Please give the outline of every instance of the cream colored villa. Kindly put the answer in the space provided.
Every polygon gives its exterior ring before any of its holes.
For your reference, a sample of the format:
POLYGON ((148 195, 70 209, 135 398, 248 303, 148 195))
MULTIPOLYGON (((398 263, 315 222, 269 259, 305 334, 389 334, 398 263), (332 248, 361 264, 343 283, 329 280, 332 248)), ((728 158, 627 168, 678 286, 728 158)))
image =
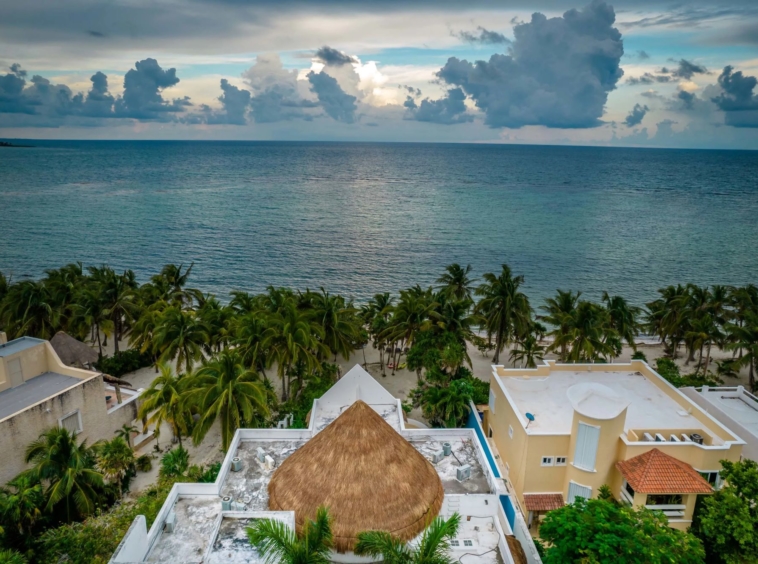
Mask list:
POLYGON ((416 538, 436 515, 447 517, 456 512, 461 515, 461 528, 451 543, 451 556, 468 564, 539 564, 540 560, 524 523, 515 534, 500 497, 508 497, 502 481, 497 478, 479 437, 480 430, 408 428, 400 402, 359 366, 354 367, 320 398, 314 401, 308 429, 238 429, 214 484, 175 484, 149 531, 143 516, 136 518, 111 560, 111 564, 155 562, 258 564, 263 559, 248 541, 245 530, 255 520, 265 518, 278 519, 298 529, 322 504, 329 507, 335 541, 332 562, 369 562, 353 553, 357 534, 364 530, 387 530, 406 542, 416 538))
POLYGON ((121 426, 134 421, 137 414, 139 391, 121 388, 118 395, 115 388, 105 383, 102 374, 69 366, 62 362, 50 342, 30 337, 22 337, 5 343, 5 333, 0 332, 0 452, 4 454, 0 463, 0 486, 27 468, 22 456, 28 445, 47 429, 58 426, 77 432, 91 444, 99 439, 111 439, 121 426))
POLYGON ((499 457, 501 470, 533 533, 545 512, 558 508, 577 497, 595 498, 601 485, 607 484, 617 499, 635 505, 661 510, 668 516, 670 526, 684 530, 690 525, 697 495, 710 494, 719 484, 720 459, 739 460, 745 442, 662 378, 644 362, 635 360, 627 364, 559 364, 549 361, 535 369, 507 369, 502 366, 492 366, 489 409, 485 409, 484 428, 499 457))

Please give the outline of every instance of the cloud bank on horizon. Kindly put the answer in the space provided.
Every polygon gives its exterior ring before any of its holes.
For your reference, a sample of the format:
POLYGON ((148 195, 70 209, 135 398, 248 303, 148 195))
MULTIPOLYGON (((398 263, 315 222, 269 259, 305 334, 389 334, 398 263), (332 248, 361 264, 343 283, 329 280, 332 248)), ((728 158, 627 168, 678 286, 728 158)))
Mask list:
POLYGON ((319 3, 328 17, 309 15, 313 5, 294 2, 199 0, 193 14, 140 0, 91 13, 92 0, 74 0, 49 10, 32 10, 41 0, 10 6, 0 27, 0 137, 101 138, 323 139, 409 141, 446 141, 718 147, 758 149, 758 7, 747 1, 714 8, 705 3, 667 8, 651 0, 608 2, 597 0, 575 8, 560 0, 545 1, 541 12, 516 2, 506 9, 492 2, 474 2, 465 8, 449 2, 384 3, 379 11, 373 4, 356 2, 349 12, 336 0, 319 3), (243 32, 262 31, 245 44, 243 32), (132 53, 151 51, 130 64, 132 53), (127 33, 122 24, 138 19, 127 33))

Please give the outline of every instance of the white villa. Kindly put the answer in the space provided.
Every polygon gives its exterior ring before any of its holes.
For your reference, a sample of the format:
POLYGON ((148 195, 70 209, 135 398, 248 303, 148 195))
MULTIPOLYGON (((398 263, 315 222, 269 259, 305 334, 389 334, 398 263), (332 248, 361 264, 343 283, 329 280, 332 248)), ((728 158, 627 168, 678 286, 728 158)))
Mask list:
POLYGON ((357 364, 313 405, 308 429, 238 429, 214 484, 189 483, 175 484, 150 530, 143 515, 136 518, 111 559, 111 563, 259 563, 262 558, 248 541, 245 528, 258 519, 274 517, 298 528, 321 504, 329 506, 335 540, 334 562, 369 562, 351 552, 357 533, 363 530, 387 530, 406 540, 416 539, 433 517, 461 514, 461 527, 451 546, 452 557, 464 564, 538 564, 540 560, 522 517, 517 513, 498 472, 474 412, 475 428, 453 429, 407 428, 400 401, 393 396, 357 364))

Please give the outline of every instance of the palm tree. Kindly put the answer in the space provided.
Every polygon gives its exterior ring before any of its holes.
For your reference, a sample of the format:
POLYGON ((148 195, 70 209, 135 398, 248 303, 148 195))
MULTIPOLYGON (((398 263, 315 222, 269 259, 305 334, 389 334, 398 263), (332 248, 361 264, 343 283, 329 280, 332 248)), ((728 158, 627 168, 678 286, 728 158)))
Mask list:
POLYGON ((91 333, 90 339, 93 343, 97 341, 100 357, 103 356, 101 333, 110 334, 113 323, 104 314, 105 307, 103 298, 93 280, 89 280, 78 290, 71 308, 71 316, 70 325, 74 327, 80 327, 81 331, 75 331, 81 336, 88 331, 91 333))
POLYGON ((251 422, 257 414, 268 415, 268 394, 256 372, 245 367, 242 357, 236 350, 225 350, 202 366, 190 380, 185 394, 188 404, 197 407, 201 419, 196 423, 193 433, 193 440, 197 445, 202 441, 217 417, 221 419, 222 447, 224 451, 228 449, 235 431, 245 422, 251 422))
POLYGON ((189 452, 181 446, 180 446, 171 450, 162 456, 160 466, 159 475, 162 477, 179 477, 184 475, 189 469, 189 452))
POLYGON ((418 334, 431 325, 430 316, 437 304, 434 300, 434 294, 432 288, 424 289, 418 286, 400 291, 400 298, 386 329, 383 336, 391 346, 398 342, 402 347, 394 347, 393 358, 393 376, 399 361, 399 352, 403 347, 411 347, 418 334))
POLYGON ((554 330, 549 333, 556 340, 561 340, 563 344, 561 345, 559 354, 561 362, 566 362, 568 353, 568 349, 566 343, 566 336, 569 330, 569 324, 575 312, 581 293, 580 291, 575 294, 571 291, 565 291, 558 289, 556 297, 545 299, 545 305, 539 308, 547 314, 537 318, 546 322, 554 327, 554 330))
POLYGON ((435 425, 440 424, 446 427, 453 428, 460 426, 465 420, 470 410, 469 403, 473 397, 474 390, 472 385, 467 380, 453 380, 449 385, 437 386, 430 386, 424 391, 422 399, 422 409, 426 418, 435 425))
POLYGON ((267 327, 266 320, 263 314, 259 312, 249 312, 233 318, 231 322, 232 343, 240 353, 246 366, 261 373, 266 381, 268 380, 265 370, 267 364, 268 352, 263 346, 264 335, 267 327))
POLYGON ((127 442, 127 445, 132 449, 131 438, 132 433, 137 433, 138 431, 137 427, 133 425, 129 424, 123 424, 121 428, 113 433, 127 442))
POLYGON ((229 307, 223 306, 215 296, 208 294, 203 297, 202 303, 197 311, 198 318, 206 329, 208 337, 207 350, 210 352, 219 352, 224 347, 228 345, 230 336, 230 324, 233 314, 233 310, 229 307))
POLYGON ((29 537, 32 533, 33 527, 42 515, 41 509, 45 503, 43 488, 40 483, 32 480, 29 476, 21 474, 9 482, 6 488, 0 489, 0 513, 5 523, 12 523, 16 525, 20 537, 29 537))
POLYGON ((541 346, 534 334, 530 334, 517 342, 517 348, 511 349, 510 358, 514 365, 518 362, 525 368, 536 368, 538 361, 543 361, 544 355, 545 347, 541 346))
POLYGON ((207 328, 198 318, 194 311, 187 311, 174 306, 165 309, 159 319, 154 332, 153 341, 155 350, 159 353, 161 363, 176 359, 177 370, 184 368, 184 372, 191 372, 194 363, 203 358, 203 347, 208 343, 209 339, 207 328))
POLYGON ((331 529, 331 521, 327 509, 323 506, 318 508, 315 521, 307 518, 301 534, 297 535, 287 524, 275 519, 262 519, 255 521, 253 526, 247 528, 247 534, 251 543, 263 555, 265 564, 328 564, 330 560, 330 552, 333 542, 333 535, 331 529))
POLYGON ((127 333, 136 309, 135 296, 137 287, 136 278, 133 271, 127 270, 120 275, 107 266, 99 268, 91 267, 90 272, 93 279, 97 284, 104 303, 103 313, 111 320, 113 328, 114 352, 119 353, 119 342, 127 333))
POLYGON ((668 355, 675 359, 677 354, 677 350, 682 341, 686 328, 687 310, 688 290, 686 286, 678 285, 659 289, 660 298, 647 304, 648 311, 647 318, 648 327, 651 333, 659 337, 668 355))
POLYGON ((67 265, 59 269, 47 270, 43 284, 48 288, 51 299, 51 304, 55 311, 55 315, 60 327, 71 333, 78 333, 69 325, 72 314, 72 307, 75 303, 75 298, 78 293, 78 289, 86 283, 86 277, 83 272, 82 262, 67 265))
POLYGON ((483 277, 485 282, 476 289, 476 294, 482 298, 476 306, 476 310, 484 319, 485 326, 489 335, 495 335, 496 342, 493 362, 497 365, 502 348, 509 344, 516 335, 522 334, 528 325, 531 317, 531 309, 528 298, 519 288, 524 282, 524 276, 513 276, 512 272, 508 265, 503 264, 499 277, 492 273, 485 273, 483 277))
POLYGON ((642 310, 635 306, 630 306, 622 296, 610 296, 607 292, 603 292, 602 299, 605 304, 610 316, 610 325, 616 332, 621 339, 625 340, 632 349, 636 351, 635 337, 639 332, 640 325, 638 319, 642 310))
POLYGON ((58 314, 53 307, 52 297, 48 288, 42 281, 23 280, 10 286, 4 299, 0 305, 0 323, 8 333, 10 339, 27 335, 49 340, 55 333, 59 327, 58 314))
POLYGON ((27 564, 27 559, 20 553, 14 550, 10 549, 0 549, 0 564, 27 564))
POLYGON ((187 434, 190 423, 190 416, 183 400, 183 394, 186 389, 189 378, 185 376, 175 375, 170 365, 163 363, 158 364, 160 375, 152 381, 150 385, 141 395, 142 402, 138 411, 138 418, 143 419, 145 430, 148 424, 154 424, 157 430, 164 421, 170 425, 174 434, 182 447, 181 434, 187 434))
POLYGON ((562 320, 567 325, 568 329, 566 333, 558 336, 547 350, 553 351, 564 346, 568 348, 567 360, 571 362, 593 362, 600 357, 604 357, 616 353, 616 344, 617 337, 615 331, 610 325, 610 315, 606 309, 589 301, 580 301, 574 313, 562 320))
POLYGON ((440 290, 449 296, 457 300, 462 300, 466 299, 471 300, 472 296, 472 291, 471 289, 472 281, 468 276, 472 269, 471 265, 468 265, 464 268, 457 263, 453 263, 445 268, 445 273, 436 280, 436 283, 441 284, 440 290))
POLYGON ((299 309, 293 298, 278 306, 279 310, 268 317, 268 326, 264 333, 262 343, 263 348, 269 351, 268 362, 269 367, 276 361, 278 368, 278 376, 283 379, 282 394, 282 401, 287 401, 290 390, 290 379, 295 366, 310 374, 321 368, 320 359, 329 353, 328 347, 322 343, 323 330, 318 323, 313 321, 311 312, 299 309))
POLYGON ((105 479, 116 484, 119 495, 122 496, 122 481, 127 472, 134 467, 136 459, 131 448, 124 439, 120 437, 116 437, 97 446, 97 463, 96 467, 102 474, 105 479))
POLYGON ((393 536, 389 532, 379 531, 362 532, 358 534, 358 542, 354 551, 357 555, 381 558, 386 564, 453 564, 457 561, 449 555, 450 540, 456 536, 460 523, 460 516, 457 512, 446 520, 436 517, 424 532, 418 544, 405 543, 393 536))
POLYGON ((752 392, 756 392, 755 379, 755 372, 758 361, 758 312, 745 312, 743 325, 728 324, 726 328, 730 338, 727 348, 734 350, 740 350, 744 353, 735 362, 742 366, 749 366, 749 385, 752 392))
POLYGON ((65 429, 56 427, 43 433, 26 448, 25 461, 34 465, 26 472, 32 481, 40 481, 47 484, 45 495, 47 499, 46 511, 51 511, 58 503, 65 503, 65 517, 68 523, 72 520, 72 504, 80 517, 93 513, 98 499, 96 488, 103 487, 103 475, 93 469, 94 456, 91 448, 87 447, 85 440, 77 445, 76 434, 65 429))
POLYGON ((314 321, 319 324, 323 330, 323 341, 334 356, 335 363, 339 354, 347 361, 355 348, 360 328, 355 307, 351 304, 346 304, 343 297, 331 295, 322 287, 320 293, 312 293, 310 299, 314 314, 314 321))

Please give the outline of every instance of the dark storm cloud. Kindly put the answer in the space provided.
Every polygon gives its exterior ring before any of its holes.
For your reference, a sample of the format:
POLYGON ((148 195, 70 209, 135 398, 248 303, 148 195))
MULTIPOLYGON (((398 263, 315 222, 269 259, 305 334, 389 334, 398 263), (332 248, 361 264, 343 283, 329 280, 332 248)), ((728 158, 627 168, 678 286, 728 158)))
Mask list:
POLYGON ((107 76, 103 73, 99 71, 90 78, 92 84, 92 88, 87 94, 86 98, 82 98, 82 93, 76 96, 81 100, 82 108, 82 114, 91 117, 108 117, 112 116, 112 110, 115 100, 108 90, 108 83, 107 76))
POLYGON ((689 80, 696 74, 707 74, 708 72, 705 66, 698 65, 682 58, 678 63, 678 68, 672 72, 673 77, 683 78, 689 80))
POLYGON ((644 105, 636 104, 630 112, 625 119, 624 122, 626 126, 631 127, 638 125, 641 123, 646 114, 649 110, 648 106, 644 105))
POLYGON ((311 85, 311 90, 317 97, 321 106, 327 115, 338 121, 346 123, 352 123, 355 117, 356 105, 356 97, 345 93, 338 83, 336 79, 323 72, 317 73, 311 71, 308 75, 308 79, 311 85))
POLYGON ((473 116, 466 113, 466 108, 465 103, 466 96, 460 88, 455 88, 449 90, 444 98, 436 100, 423 99, 419 105, 409 95, 403 105, 409 110, 409 119, 423 122, 427 122, 448 125, 469 122, 473 121, 473 116))
POLYGON ((87 34, 93 37, 100 38, 104 38, 105 36, 106 35, 102 33, 94 30, 89 30, 88 29, 87 34))
POLYGON ((673 78, 668 74, 663 75, 659 74, 653 74, 646 71, 642 76, 638 77, 629 77, 626 81, 627 84, 635 85, 640 84, 646 84, 646 85, 658 83, 663 83, 670 82, 673 78))
POLYGON ((685 109, 692 109, 693 104, 697 97, 694 93, 686 92, 688 91, 681 90, 676 94, 677 99, 681 101, 685 109))
POLYGON ((326 65, 337 66, 341 66, 358 62, 356 58, 341 52, 328 46, 324 46, 316 51, 315 56, 317 59, 326 65))
POLYGON ((173 120, 172 114, 181 111, 184 104, 180 101, 169 102, 163 99, 161 92, 166 89, 179 83, 180 79, 176 75, 176 68, 171 68, 167 70, 162 69, 156 59, 148 58, 135 63, 135 68, 128 71, 124 78, 124 88, 123 95, 116 101, 115 112, 118 116, 146 120, 173 120))
POLYGON ((295 91, 283 85, 275 85, 257 94, 251 99, 252 115, 256 123, 271 123, 281 121, 287 121, 295 119, 302 119, 309 121, 313 119, 313 114, 303 111, 311 108, 315 108, 320 105, 314 102, 298 98, 295 91))
POLYGON ((641 60, 645 60, 650 58, 650 56, 647 52, 643 50, 639 50, 638 52, 637 50, 637 57, 641 60))
POLYGON ((758 82, 756 77, 743 75, 741 71, 734 72, 732 66, 726 66, 717 80, 723 92, 711 99, 725 114, 725 124, 737 127, 758 127, 758 96, 752 94, 758 82))
POLYGON ((15 63, 10 66, 11 75, 12 74, 19 78, 23 78, 27 75, 27 71, 26 71, 22 69, 20 64, 16 63, 15 63))
POLYGON ((476 32, 461 31, 453 35, 464 41, 471 43, 478 43, 486 45, 510 44, 511 40, 504 35, 495 31, 492 31, 478 25, 476 32))
POLYGON ((22 70, 18 64, 13 64, 10 68, 10 72, 4 75, 0 76, 0 113, 21 113, 31 114, 35 111, 23 97, 23 92, 26 82, 24 78, 26 71, 22 70))
POLYGON ((491 127, 519 128, 528 125, 540 125, 559 128, 585 128, 599 126, 608 94, 623 74, 619 64, 624 51, 620 33, 614 26, 615 16, 613 8, 602 1, 596 0, 582 10, 569 10, 561 17, 549 19, 539 13, 533 14, 530 22, 517 25, 514 29, 514 39, 509 55, 495 54, 487 61, 470 62, 452 57, 436 75, 442 82, 460 87, 485 114, 485 123, 491 127))

